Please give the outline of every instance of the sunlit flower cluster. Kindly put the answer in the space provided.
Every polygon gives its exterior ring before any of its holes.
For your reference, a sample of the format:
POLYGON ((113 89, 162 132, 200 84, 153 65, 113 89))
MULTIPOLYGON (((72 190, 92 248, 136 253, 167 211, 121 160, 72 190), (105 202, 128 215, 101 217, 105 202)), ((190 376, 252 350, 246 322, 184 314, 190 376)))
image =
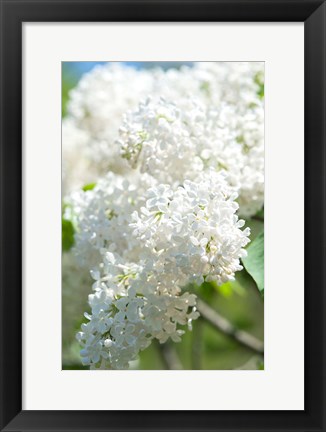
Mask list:
POLYGON ((193 66, 164 71, 160 69, 138 71, 119 65, 100 66, 84 77, 72 94, 63 128, 64 187, 65 193, 65 218, 70 219, 75 229, 73 252, 81 269, 89 271, 94 282, 89 299, 91 310, 77 335, 80 344, 82 362, 94 369, 127 369, 131 361, 155 339, 162 343, 169 341, 179 342, 183 333, 199 315, 196 306, 196 287, 206 281, 221 284, 234 279, 235 273, 242 269, 240 259, 246 255, 245 247, 249 241, 250 229, 244 227, 245 220, 238 218, 254 214, 263 207, 264 187, 263 101, 259 92, 263 77, 262 63, 204 63, 193 66), (88 182, 95 182, 91 187, 80 188, 88 182), (73 171, 73 153, 76 164, 73 171))
POLYGON ((159 183, 147 174, 137 174, 134 184, 111 172, 93 190, 72 194, 69 207, 74 209, 73 218, 78 229, 75 236, 75 252, 82 266, 89 266, 94 281, 93 292, 88 299, 93 313, 85 316, 89 320, 77 337, 83 347, 81 354, 84 363, 94 368, 127 368, 129 361, 134 360, 140 351, 148 346, 154 337, 163 343, 170 339, 176 342, 185 331, 180 327, 187 325, 191 328, 191 321, 199 316, 195 306, 195 295, 184 289, 188 286, 200 285, 203 281, 215 281, 219 284, 233 279, 235 272, 242 269, 239 259, 246 254, 244 248, 248 242, 249 228, 241 229, 245 222, 237 218, 238 205, 235 201, 237 195, 227 182, 225 174, 209 171, 198 181, 185 180, 182 186, 175 186, 159 183))
POLYGON ((218 108, 207 111, 202 103, 192 100, 187 101, 188 107, 183 109, 161 98, 156 102, 148 99, 139 105, 138 110, 125 114, 122 126, 120 128, 120 144, 122 157, 126 159, 132 168, 140 168, 141 172, 147 172, 159 181, 171 184, 175 182, 181 183, 187 179, 195 179, 210 168, 227 173, 230 185, 234 186, 239 195, 240 213, 244 216, 255 214, 262 207, 264 198, 264 158, 263 135, 263 110, 261 105, 252 105, 241 111, 236 106, 223 103, 218 108))
MULTIPOLYGON (((129 171, 127 157, 133 162, 138 152, 137 148, 131 149, 135 154, 125 153, 126 158, 121 158, 121 132, 125 127, 128 134, 137 133, 138 144, 145 140, 145 136, 140 130, 145 120, 144 116, 153 111, 151 104, 157 105, 154 111, 172 112, 172 119, 181 113, 178 132, 187 134, 200 140, 199 144, 182 141, 178 146, 186 166, 187 160, 185 152, 189 150, 188 161, 195 152, 196 156, 190 163, 200 169, 201 160, 217 169, 229 170, 231 182, 238 187, 240 211, 243 216, 253 215, 262 207, 264 196, 264 116, 262 92, 264 80, 264 67, 262 62, 197 62, 192 67, 184 66, 179 69, 169 69, 165 71, 159 68, 138 70, 115 63, 97 66, 90 72, 84 75, 75 89, 71 92, 67 116, 63 122, 63 177, 64 195, 106 174, 108 170, 124 175, 129 171), (167 107, 163 107, 162 97, 166 102, 167 107), (201 145, 202 154, 198 154, 201 145), (146 103, 150 96, 151 102, 146 103)), ((159 134, 169 126, 162 115, 158 120, 160 130, 153 133, 159 134)), ((135 141, 135 137, 130 136, 123 148, 135 141)), ((156 122, 148 121, 148 128, 156 122)), ((178 131, 175 126, 169 130, 178 131)))

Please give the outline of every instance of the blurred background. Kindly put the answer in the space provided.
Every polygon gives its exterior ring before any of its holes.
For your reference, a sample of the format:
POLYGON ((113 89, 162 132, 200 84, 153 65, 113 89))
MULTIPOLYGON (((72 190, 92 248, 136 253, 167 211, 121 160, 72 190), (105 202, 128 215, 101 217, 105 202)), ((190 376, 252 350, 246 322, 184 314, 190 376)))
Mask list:
MULTIPOLYGON (((169 369, 173 363, 175 369, 191 369, 222 370, 238 369, 255 370, 264 369, 263 356, 241 344, 233 337, 218 330, 203 318, 193 321, 193 330, 185 333, 182 338, 182 342, 161 345, 154 343, 140 354, 139 360, 132 363, 131 369, 153 370, 162 369, 169 369)), ((238 330, 244 330, 263 342, 264 332, 264 302, 253 279, 244 269, 236 274, 236 281, 227 283, 219 287, 212 283, 205 283, 200 288, 200 297, 238 330)), ((87 321, 83 315, 85 311, 91 312, 86 300, 92 283, 90 278, 80 275, 80 281, 70 281, 69 272, 64 271, 62 281, 62 369, 89 369, 81 365, 79 353, 80 348, 75 337, 82 323, 87 321)), ((76 85, 83 74, 91 70, 94 66, 106 62, 63 62, 62 67, 62 116, 66 116, 66 108, 70 90, 76 85)), ((177 68, 184 64, 192 65, 189 63, 161 62, 132 63, 128 61, 127 66, 139 69, 157 66, 167 69, 172 67, 177 68)), ((251 227, 252 232, 251 237, 252 242, 264 229, 263 214, 255 219, 251 219, 246 225, 251 227)), ((63 265, 69 269, 70 261, 70 252, 63 252, 63 265)), ((76 269, 70 273, 76 276, 76 269)))
MULTIPOLYGON (((70 89, 74 87, 78 82, 82 75, 90 71, 97 65, 108 63, 109 62, 88 62, 62 62, 62 115, 65 116, 66 114, 66 107, 69 95, 70 89)), ((174 68, 178 68, 184 65, 191 65, 191 62, 121 62, 125 65, 137 69, 151 68, 156 67, 160 67, 164 69, 174 68)))

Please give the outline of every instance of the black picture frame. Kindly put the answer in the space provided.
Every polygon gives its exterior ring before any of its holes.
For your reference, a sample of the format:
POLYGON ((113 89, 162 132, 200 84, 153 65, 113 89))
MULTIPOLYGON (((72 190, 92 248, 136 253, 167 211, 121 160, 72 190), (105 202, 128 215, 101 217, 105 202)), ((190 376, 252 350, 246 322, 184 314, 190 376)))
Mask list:
MULTIPOLYGON (((169 1, 51 0, 1 0, 1 166, 0 170, 1 188, 1 235, 0 264, 1 289, 0 382, 1 386, 0 417, 0 431, 70 431, 74 430, 87 431, 249 431, 326 431, 326 425, 326 351, 325 234, 325 25, 326 9, 325 2, 320 0, 183 0, 169 1), (160 411, 159 405, 156 411, 57 411, 22 411, 22 180, 22 22, 94 22, 98 21, 139 21, 246 22, 304 22, 305 80, 305 268, 305 341, 305 411, 160 411)), ((285 359, 284 367, 289 369, 296 358, 285 359)))

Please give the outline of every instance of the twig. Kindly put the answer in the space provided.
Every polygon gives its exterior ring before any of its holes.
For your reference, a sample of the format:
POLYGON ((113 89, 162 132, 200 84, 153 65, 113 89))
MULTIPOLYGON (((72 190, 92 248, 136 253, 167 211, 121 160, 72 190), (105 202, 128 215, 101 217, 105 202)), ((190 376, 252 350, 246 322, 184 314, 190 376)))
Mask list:
POLYGON ((183 368, 181 363, 174 346, 169 342, 167 342, 163 344, 158 343, 157 345, 161 354, 163 362, 166 368, 172 370, 182 370, 183 368))
POLYGON ((257 366, 260 359, 261 358, 256 355, 250 358, 250 359, 240 366, 235 369, 236 370, 257 370, 258 368, 258 366, 257 366))
POLYGON ((231 324, 228 320, 220 315, 208 305, 203 301, 197 297, 197 308, 203 318, 207 321, 213 326, 222 332, 235 340, 242 345, 251 350, 257 353, 262 354, 264 353, 264 347, 263 342, 257 339, 253 336, 246 332, 238 329, 231 324))
POLYGON ((201 317, 198 318, 198 319, 193 322, 192 339, 191 353, 192 367, 193 370, 201 370, 202 350, 203 347, 202 344, 203 321, 201 317))

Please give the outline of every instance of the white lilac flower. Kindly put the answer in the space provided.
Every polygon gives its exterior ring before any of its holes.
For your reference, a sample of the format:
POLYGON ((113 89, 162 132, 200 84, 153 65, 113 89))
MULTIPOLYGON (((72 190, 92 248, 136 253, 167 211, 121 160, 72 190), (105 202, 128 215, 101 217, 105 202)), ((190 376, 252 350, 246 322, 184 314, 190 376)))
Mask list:
POLYGON ((72 212, 66 217, 71 218, 76 228, 74 252, 81 266, 85 266, 89 269, 99 263, 101 250, 105 248, 121 254, 128 254, 130 258, 137 255, 138 245, 132 242, 131 229, 128 228, 132 212, 145 203, 144 193, 154 183, 154 179, 146 174, 141 175, 135 172, 129 177, 125 177, 109 172, 103 179, 99 180, 94 189, 72 193, 66 200, 68 204, 67 211, 72 212))
POLYGON ((230 104, 247 106, 260 99, 260 93, 261 87, 264 81, 264 62, 196 62, 191 66, 183 66, 179 69, 169 69, 165 71, 157 67, 151 71, 154 77, 150 94, 155 98, 163 97, 167 100, 172 101, 182 108, 187 108, 187 100, 190 96, 205 105, 207 109, 213 109, 219 106, 222 102, 230 104))
POLYGON ((211 171, 196 182, 186 180, 183 185, 173 190, 169 185, 162 185, 150 189, 148 193, 149 198, 140 212, 134 211, 133 216, 133 233, 138 239, 144 248, 144 255, 147 251, 146 261, 150 263, 151 270, 160 281, 161 285, 167 288, 171 285, 181 287, 191 282, 201 284, 204 280, 215 281, 220 284, 234 279, 235 272, 242 269, 239 259, 247 254, 244 248, 249 241, 248 237, 250 233, 249 228, 241 230, 245 222, 238 219, 236 212, 239 206, 235 201, 237 195, 229 187, 223 175, 211 171))
POLYGON ((222 104, 219 110, 211 111, 207 114, 206 118, 208 123, 207 127, 206 136, 210 138, 202 141, 202 146, 200 150, 200 155, 206 169, 210 167, 218 171, 223 170, 227 171, 229 184, 237 190, 239 195, 238 202, 240 207, 239 212, 242 216, 246 217, 254 215, 261 209, 264 203, 264 130, 263 126, 264 120, 262 105, 254 105, 243 111, 239 111, 237 107, 226 104, 222 104))
POLYGON ((158 102, 153 102, 149 99, 140 105, 137 111, 127 113, 124 118, 123 124, 120 128, 120 143, 122 155, 130 164, 133 168, 140 167, 141 172, 148 172, 160 182, 168 183, 181 182, 186 178, 194 178, 203 168, 203 164, 197 153, 197 140, 202 136, 205 123, 205 114, 199 105, 189 102, 188 111, 181 110, 175 105, 161 98, 158 102))
POLYGON ((77 335, 77 339, 82 346, 81 355, 83 364, 90 365, 92 369, 128 369, 130 361, 135 360, 140 352, 149 346, 154 337, 164 344, 169 338, 177 343, 184 331, 178 328, 178 325, 191 325, 191 321, 197 318, 198 314, 194 308, 195 296, 188 293, 177 296, 169 295, 158 290, 151 292, 142 268, 135 265, 121 264, 121 259, 110 252, 105 255, 106 264, 102 268, 103 276, 97 279, 94 285, 95 293, 89 296, 89 301, 92 311, 91 315, 85 314, 89 322, 83 324, 81 330, 77 335), (109 276, 105 273, 109 269, 109 276), (139 288, 137 293, 135 287, 139 288))
POLYGON ((132 289, 129 289, 125 296, 118 297, 113 297, 103 290, 98 291, 89 296, 89 302, 92 309, 92 315, 85 315, 89 322, 82 325, 81 331, 77 335, 77 339, 82 345, 81 355, 83 364, 92 366, 90 368, 121 369, 127 369, 129 366, 129 361, 135 360, 139 352, 150 344, 150 339, 147 333, 146 324, 141 315, 141 311, 144 301, 141 297, 136 296, 132 289))
POLYGON ((144 71, 137 71, 132 68, 125 67, 117 63, 96 66, 91 72, 84 75, 75 88, 70 92, 66 118, 63 123, 62 143, 64 159, 66 154, 70 155, 72 148, 75 152, 74 169, 85 176, 78 176, 77 183, 75 177, 71 177, 73 170, 66 170, 66 191, 71 192, 76 187, 81 187, 89 182, 95 181, 109 170, 123 175, 127 170, 127 163, 119 156, 119 148, 114 144, 118 136, 118 131, 124 112, 132 108, 136 108, 141 99, 149 94, 152 86, 152 73, 144 71), (87 170, 79 161, 88 160, 87 170), (68 129, 66 123, 70 124, 68 129))
POLYGON ((236 216, 237 205, 235 201, 236 195, 228 185, 223 174, 211 172, 196 182, 186 180, 183 185, 174 189, 167 185, 160 185, 148 189, 143 196, 144 206, 133 212, 128 225, 120 227, 122 237, 125 232, 129 233, 129 243, 134 246, 130 248, 111 243, 96 246, 102 262, 90 272, 95 280, 93 287, 95 293, 90 295, 89 302, 92 309, 91 315, 86 315, 90 322, 83 325, 77 337, 83 347, 81 352, 83 363, 95 368, 107 368, 122 369, 128 367, 128 363, 136 358, 139 352, 147 347, 154 338, 163 344, 169 339, 175 342, 179 342, 184 331, 181 327, 187 325, 191 328, 191 322, 199 316, 196 310, 196 296, 186 291, 189 284, 200 284, 204 281, 215 281, 219 284, 233 279, 235 272, 242 269, 239 259, 246 254, 244 247, 248 242, 249 228, 240 230, 245 223, 236 216), (133 248, 137 248, 137 255, 133 248))
POLYGON ((261 98, 260 92, 261 86, 264 82, 264 62, 196 62, 193 69, 193 74, 198 84, 199 89, 201 93, 201 98, 206 101, 206 105, 213 106, 218 106, 222 102, 241 107, 247 107, 254 103, 260 104, 261 98))
POLYGON ((261 105, 252 105, 242 112, 236 106, 222 103, 218 109, 208 111, 200 104, 188 99, 187 109, 181 109, 177 106, 162 99, 156 102, 149 99, 145 102, 140 104, 138 110, 125 114, 123 124, 120 130, 120 143, 122 156, 129 162, 130 166, 150 174, 160 182, 168 184, 182 184, 185 179, 195 179, 211 167, 217 171, 227 171, 229 183, 237 190, 239 195, 240 213, 244 216, 254 215, 262 207, 264 198, 264 155, 263 132, 263 111, 261 105))
POLYGON ((92 182, 98 178, 98 171, 85 151, 80 151, 83 149, 88 149, 89 137, 87 133, 81 129, 78 128, 72 118, 63 119, 62 126, 62 186, 63 196, 65 196, 72 191, 79 189, 85 185, 92 182))
MULTIPOLYGON (((116 141, 123 115, 134 109, 150 95, 154 103, 159 101, 161 97, 175 105, 174 114, 181 112, 188 127, 180 127, 180 119, 172 116, 175 122, 171 125, 163 112, 159 118, 157 134, 161 137, 173 132, 179 134, 175 137, 176 147, 176 161, 164 159, 163 142, 160 138, 160 151, 156 158, 149 152, 145 157, 154 170, 159 169, 159 165, 168 162, 172 170, 182 170, 186 165, 188 174, 192 170, 201 171, 202 162, 197 153, 193 154, 193 147, 190 142, 200 136, 205 140, 200 145, 207 157, 211 149, 216 157, 210 164, 218 160, 218 167, 228 166, 233 184, 240 184, 239 199, 241 215, 248 216, 255 214, 262 206, 264 193, 263 188, 264 151, 263 136, 263 103, 260 93, 264 72, 262 62, 198 62, 192 67, 183 67, 179 70, 172 69, 165 71, 158 68, 151 70, 137 70, 114 63, 98 66, 83 77, 76 88, 71 91, 68 107, 68 116, 63 125, 63 143, 65 191, 70 192, 76 187, 95 181, 109 170, 122 174, 128 173, 128 165, 125 159, 120 157, 120 148, 116 141), (212 131, 208 130, 203 134, 200 116, 209 117, 216 111, 223 117, 222 110, 230 112, 223 130, 224 141, 222 147, 210 138, 212 131), (234 146, 231 137, 235 137, 243 145, 234 146), (189 97, 201 107, 194 108, 194 103, 189 101, 189 97)), ((137 120, 142 125, 144 119, 138 119, 142 112, 138 112, 129 122, 125 119, 122 131, 126 128, 127 142, 123 144, 125 157, 135 164, 141 147, 146 143, 147 135, 138 127, 137 120)), ((155 123, 155 119, 148 119, 149 127, 155 123)), ((169 140, 170 151, 174 141, 169 140)))
POLYGON ((76 87, 70 93, 68 108, 68 115, 74 118, 79 128, 86 131, 94 138, 98 140, 107 140, 110 134, 116 134, 118 131, 113 128, 120 124, 122 115, 125 111, 133 107, 137 106, 141 98, 151 91, 152 83, 152 73, 145 70, 136 70, 133 68, 124 66, 119 63, 110 63, 103 65, 99 65, 92 69, 92 71, 84 75, 76 87))

